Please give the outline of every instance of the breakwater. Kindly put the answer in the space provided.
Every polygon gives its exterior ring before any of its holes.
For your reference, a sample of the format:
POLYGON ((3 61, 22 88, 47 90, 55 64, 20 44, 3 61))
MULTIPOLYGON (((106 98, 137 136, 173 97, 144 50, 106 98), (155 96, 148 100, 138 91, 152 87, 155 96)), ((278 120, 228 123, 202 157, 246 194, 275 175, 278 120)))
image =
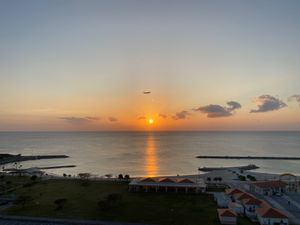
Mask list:
POLYGON ((196 158, 207 159, 243 159, 258 160, 256 159, 265 160, 300 160, 300 157, 293 157, 275 156, 196 156, 196 158))
POLYGON ((64 155, 35 155, 29 156, 15 155, 11 155, 8 157, 4 157, 0 159, 0 165, 11 163, 26 161, 32 160, 49 159, 63 158, 67 158, 70 156, 64 155))

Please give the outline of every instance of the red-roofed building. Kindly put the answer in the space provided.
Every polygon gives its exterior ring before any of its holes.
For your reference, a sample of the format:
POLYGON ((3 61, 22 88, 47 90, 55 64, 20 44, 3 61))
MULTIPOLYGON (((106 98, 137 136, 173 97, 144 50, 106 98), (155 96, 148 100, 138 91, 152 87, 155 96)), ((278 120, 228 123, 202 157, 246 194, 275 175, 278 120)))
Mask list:
POLYGON ((243 206, 244 206, 245 214, 250 218, 255 218, 256 216, 256 209, 260 207, 263 202, 260 200, 254 197, 250 197, 252 198, 246 198, 241 201, 243 206))
POLYGON ((226 189, 225 192, 227 195, 231 196, 235 194, 239 194, 244 192, 239 189, 233 188, 229 188, 231 189, 226 189))
POLYGON ((271 181, 262 181, 252 182, 250 185, 250 190, 253 191, 262 195, 272 195, 277 193, 281 193, 285 192, 287 185, 287 183, 283 181, 279 180, 273 180, 271 181))
POLYGON ((218 211, 218 216, 221 224, 231 224, 235 225, 237 221, 237 214, 233 211, 227 208, 225 209, 220 209, 216 210, 218 211))
POLYGON ((256 212, 258 220, 261 225, 288 225, 289 223, 288 218, 285 214, 285 213, 277 209, 269 207, 268 208, 264 207, 265 208, 260 208, 256 209, 256 212))
POLYGON ((238 194, 233 195, 233 196, 236 201, 240 201, 240 202, 245 199, 253 198, 255 197, 250 194, 246 193, 240 193, 238 194))

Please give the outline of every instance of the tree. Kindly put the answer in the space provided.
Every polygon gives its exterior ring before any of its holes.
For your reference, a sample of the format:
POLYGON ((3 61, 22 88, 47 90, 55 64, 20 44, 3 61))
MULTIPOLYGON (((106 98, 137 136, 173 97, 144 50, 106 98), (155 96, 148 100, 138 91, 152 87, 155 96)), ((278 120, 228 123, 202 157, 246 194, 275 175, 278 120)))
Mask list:
POLYGON ((127 174, 123 177, 128 180, 130 179, 130 176, 127 174))
POLYGON ((118 177, 118 179, 124 179, 123 175, 121 174, 119 174, 118 177))

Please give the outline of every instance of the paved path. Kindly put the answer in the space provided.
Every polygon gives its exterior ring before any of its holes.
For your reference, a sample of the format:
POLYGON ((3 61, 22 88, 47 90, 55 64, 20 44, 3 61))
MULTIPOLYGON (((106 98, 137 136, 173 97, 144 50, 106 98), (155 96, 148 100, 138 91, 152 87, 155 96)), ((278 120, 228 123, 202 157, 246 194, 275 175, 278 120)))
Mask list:
POLYGON ((11 216, 6 216, 0 215, 0 224, 3 225, 147 225, 145 224, 132 223, 120 222, 112 222, 102 221, 82 220, 69 220, 63 219, 43 218, 31 217, 11 216))

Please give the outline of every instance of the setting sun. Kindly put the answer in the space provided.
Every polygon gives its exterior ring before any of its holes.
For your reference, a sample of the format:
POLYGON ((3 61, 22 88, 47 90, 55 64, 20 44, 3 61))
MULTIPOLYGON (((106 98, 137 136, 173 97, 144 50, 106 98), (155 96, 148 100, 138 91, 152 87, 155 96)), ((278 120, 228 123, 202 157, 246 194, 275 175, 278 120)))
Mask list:
POLYGON ((154 122, 154 120, 153 119, 149 119, 148 122, 149 124, 153 124, 154 122))

